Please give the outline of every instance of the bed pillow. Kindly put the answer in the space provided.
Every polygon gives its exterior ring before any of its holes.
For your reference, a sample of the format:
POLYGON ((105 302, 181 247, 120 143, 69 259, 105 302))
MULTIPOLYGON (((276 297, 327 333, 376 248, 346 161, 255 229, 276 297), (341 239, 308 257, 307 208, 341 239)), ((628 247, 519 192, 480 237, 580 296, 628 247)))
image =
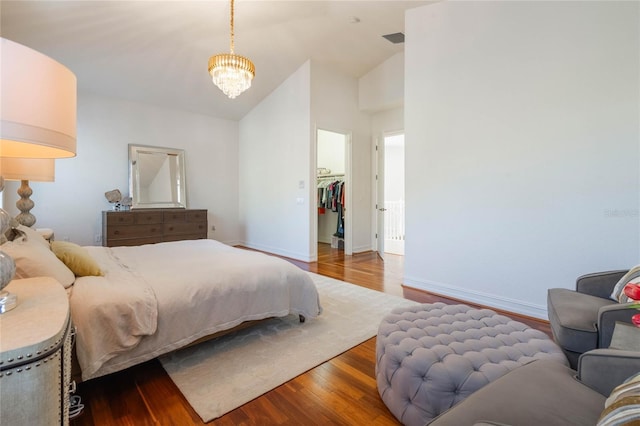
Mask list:
POLYGON ((80 277, 85 276, 102 276, 103 274, 98 264, 89 254, 86 249, 74 243, 66 241, 53 241, 51 244, 51 250, 76 276, 80 277))
POLYGON ((56 256, 50 249, 48 245, 44 245, 35 238, 31 239, 24 236, 1 245, 0 249, 12 258, 16 265, 16 271, 15 278, 27 278, 45 276, 54 278, 66 288, 70 287, 75 280, 74 273, 61 261, 56 256))
POLYGON ((47 248, 49 248, 49 243, 39 232, 32 228, 22 225, 17 225, 17 229, 25 234, 27 239, 31 241, 36 242, 42 245, 47 248))

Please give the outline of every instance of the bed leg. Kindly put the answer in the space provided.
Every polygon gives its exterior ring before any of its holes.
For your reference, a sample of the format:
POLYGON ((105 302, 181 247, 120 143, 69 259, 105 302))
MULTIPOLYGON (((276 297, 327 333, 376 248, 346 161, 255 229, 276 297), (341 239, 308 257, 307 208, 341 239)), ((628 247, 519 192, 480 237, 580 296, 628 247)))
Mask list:
POLYGON ((305 316, 300 314, 299 317, 299 319, 300 323, 304 323, 306 320, 305 316))

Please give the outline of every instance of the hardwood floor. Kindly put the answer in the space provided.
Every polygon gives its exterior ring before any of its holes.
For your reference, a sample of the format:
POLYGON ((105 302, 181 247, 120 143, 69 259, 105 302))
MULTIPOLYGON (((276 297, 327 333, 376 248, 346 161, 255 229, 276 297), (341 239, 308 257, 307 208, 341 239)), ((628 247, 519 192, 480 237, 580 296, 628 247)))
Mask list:
MULTIPOLYGON (((260 397, 207 424, 216 425, 309 425, 326 424, 349 425, 399 425, 378 396, 374 372, 375 364, 375 337, 337 357, 305 373, 260 397)), ((85 409, 83 414, 71 421, 71 426, 100 425, 204 425, 156 359, 120 372, 79 384, 77 392, 82 398, 85 409)), ((404 257, 387 255, 384 262, 373 252, 344 256, 343 251, 331 248, 329 244, 319 244, 319 262, 307 263, 289 260, 303 269, 373 289, 427 303, 442 301, 446 303, 458 303, 458 301, 409 289, 403 289, 402 284, 404 257)), ((543 321, 511 315, 521 321, 549 333, 548 324, 543 321)))

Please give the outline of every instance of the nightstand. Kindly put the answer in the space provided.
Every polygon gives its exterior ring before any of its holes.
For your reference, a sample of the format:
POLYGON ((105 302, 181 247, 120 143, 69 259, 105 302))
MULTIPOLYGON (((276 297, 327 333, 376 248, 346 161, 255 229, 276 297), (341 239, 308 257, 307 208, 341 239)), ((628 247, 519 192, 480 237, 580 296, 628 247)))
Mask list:
POLYGON ((46 277, 13 280, 5 289, 18 296, 17 306, 12 310, 0 315, 0 425, 68 425, 72 338, 68 298, 65 289, 56 280, 46 277))

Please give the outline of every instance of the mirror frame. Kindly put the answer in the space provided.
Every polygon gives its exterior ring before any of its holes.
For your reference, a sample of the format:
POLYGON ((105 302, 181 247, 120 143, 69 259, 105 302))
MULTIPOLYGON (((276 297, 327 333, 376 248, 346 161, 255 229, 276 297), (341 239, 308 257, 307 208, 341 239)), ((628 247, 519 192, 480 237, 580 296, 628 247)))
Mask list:
POLYGON ((168 208, 187 208, 186 195, 186 178, 184 156, 184 149, 178 149, 145 145, 129 144, 129 188, 132 199, 131 209, 168 208), (164 154, 168 156, 175 156, 177 163, 177 171, 176 178, 172 183, 177 195, 177 200, 173 201, 162 201, 140 202, 140 172, 141 174, 139 156, 145 154, 164 154))

